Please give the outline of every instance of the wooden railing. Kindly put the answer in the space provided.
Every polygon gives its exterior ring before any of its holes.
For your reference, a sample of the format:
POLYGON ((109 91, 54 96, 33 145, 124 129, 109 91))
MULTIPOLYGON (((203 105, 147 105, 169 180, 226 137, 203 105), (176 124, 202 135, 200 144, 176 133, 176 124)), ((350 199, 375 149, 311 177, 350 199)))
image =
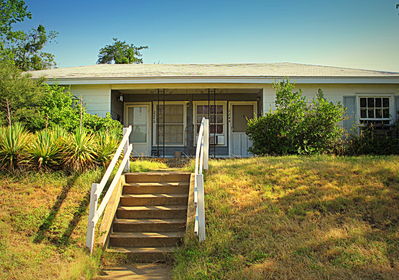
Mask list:
POLYGON ((115 153, 103 177, 99 183, 93 183, 92 185, 90 199, 90 205, 86 238, 86 246, 90 251, 91 254, 94 246, 95 232, 96 225, 99 219, 102 215, 121 176, 123 172, 129 172, 130 166, 130 155, 132 151, 132 144, 129 145, 129 137, 132 130, 131 126, 127 127, 128 128, 123 128, 123 136, 122 140, 115 153), (102 200, 100 205, 98 206, 100 196, 102 193, 120 157, 122 149, 124 154, 123 158, 109 187, 102 200))
POLYGON ((195 217, 194 233, 197 234, 200 242, 204 241, 206 237, 205 226, 205 214, 204 191, 204 182, 203 169, 208 170, 209 148, 209 119, 202 118, 201 124, 198 136, 196 151, 195 166, 195 178, 194 195, 195 217))

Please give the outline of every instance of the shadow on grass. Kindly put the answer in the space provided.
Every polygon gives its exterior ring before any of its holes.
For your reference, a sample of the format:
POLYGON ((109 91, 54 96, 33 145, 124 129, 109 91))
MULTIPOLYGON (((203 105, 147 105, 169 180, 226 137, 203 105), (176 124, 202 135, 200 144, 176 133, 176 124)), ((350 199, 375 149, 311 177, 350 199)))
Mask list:
POLYGON ((87 209, 90 202, 90 197, 91 191, 89 190, 84 197, 80 203, 76 211, 74 212, 73 217, 69 224, 67 228, 60 239, 56 242, 62 245, 67 245, 72 234, 82 217, 86 212, 87 209))
POLYGON ((57 197, 55 202, 50 211, 50 212, 43 222, 39 227, 34 239, 34 243, 40 243, 45 239, 46 235, 53 223, 60 209, 70 190, 79 176, 80 175, 76 174, 69 178, 65 186, 64 185, 61 191, 61 192, 57 197))

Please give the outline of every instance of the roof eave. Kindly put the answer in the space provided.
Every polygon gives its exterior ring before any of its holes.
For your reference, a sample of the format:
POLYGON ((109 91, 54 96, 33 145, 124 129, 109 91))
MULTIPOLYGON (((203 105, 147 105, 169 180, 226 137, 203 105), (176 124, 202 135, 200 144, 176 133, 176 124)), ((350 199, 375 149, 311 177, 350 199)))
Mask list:
POLYGON ((160 76, 138 77, 112 77, 66 78, 48 78, 48 84, 75 85, 123 84, 154 84, 177 83, 185 84, 192 83, 239 83, 262 84, 271 84, 288 78, 293 82, 301 84, 355 84, 399 84, 399 75, 395 76, 315 76, 233 76, 160 76))

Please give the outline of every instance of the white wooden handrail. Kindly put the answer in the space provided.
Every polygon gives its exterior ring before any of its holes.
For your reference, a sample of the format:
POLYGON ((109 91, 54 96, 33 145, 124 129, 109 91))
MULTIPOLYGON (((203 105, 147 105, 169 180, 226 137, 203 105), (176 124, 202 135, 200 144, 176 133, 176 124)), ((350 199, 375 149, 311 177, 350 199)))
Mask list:
POLYGON ((129 145, 129 137, 132 130, 131 126, 127 127, 128 128, 123 128, 123 138, 116 151, 103 177, 99 183, 93 183, 91 188, 90 203, 87 232, 86 237, 86 247, 90 249, 90 253, 92 253, 94 245, 95 233, 95 228, 97 223, 99 219, 103 213, 109 201, 117 183, 121 176, 123 172, 129 172, 130 164, 130 155, 132 151, 132 144, 129 145), (103 198, 101 203, 98 208, 98 200, 108 181, 112 172, 114 169, 120 157, 122 150, 123 150, 124 155, 120 165, 106 193, 103 198))
POLYGON ((200 242, 204 241, 206 237, 205 230, 205 214, 204 191, 204 184, 203 169, 208 170, 209 148, 209 119, 202 118, 201 124, 198 136, 197 142, 195 164, 195 177, 194 196, 195 216, 195 220, 194 231, 198 236, 200 242))

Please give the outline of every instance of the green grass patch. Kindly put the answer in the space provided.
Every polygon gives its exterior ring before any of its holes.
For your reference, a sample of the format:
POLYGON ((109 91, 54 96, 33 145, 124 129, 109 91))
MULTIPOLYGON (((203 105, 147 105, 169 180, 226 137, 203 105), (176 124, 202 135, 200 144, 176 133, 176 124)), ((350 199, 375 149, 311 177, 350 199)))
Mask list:
POLYGON ((187 237, 185 246, 177 252, 174 273, 174 279, 399 279, 399 156, 380 157, 376 156, 348 157, 320 156, 285 156, 242 159, 212 160, 205 184, 206 204, 207 239, 200 245, 192 234, 187 237))
POLYGON ((132 161, 130 165, 130 168, 131 172, 145 172, 157 170, 167 169, 168 165, 167 164, 163 162, 158 160, 144 159, 137 159, 133 161, 132 161))

